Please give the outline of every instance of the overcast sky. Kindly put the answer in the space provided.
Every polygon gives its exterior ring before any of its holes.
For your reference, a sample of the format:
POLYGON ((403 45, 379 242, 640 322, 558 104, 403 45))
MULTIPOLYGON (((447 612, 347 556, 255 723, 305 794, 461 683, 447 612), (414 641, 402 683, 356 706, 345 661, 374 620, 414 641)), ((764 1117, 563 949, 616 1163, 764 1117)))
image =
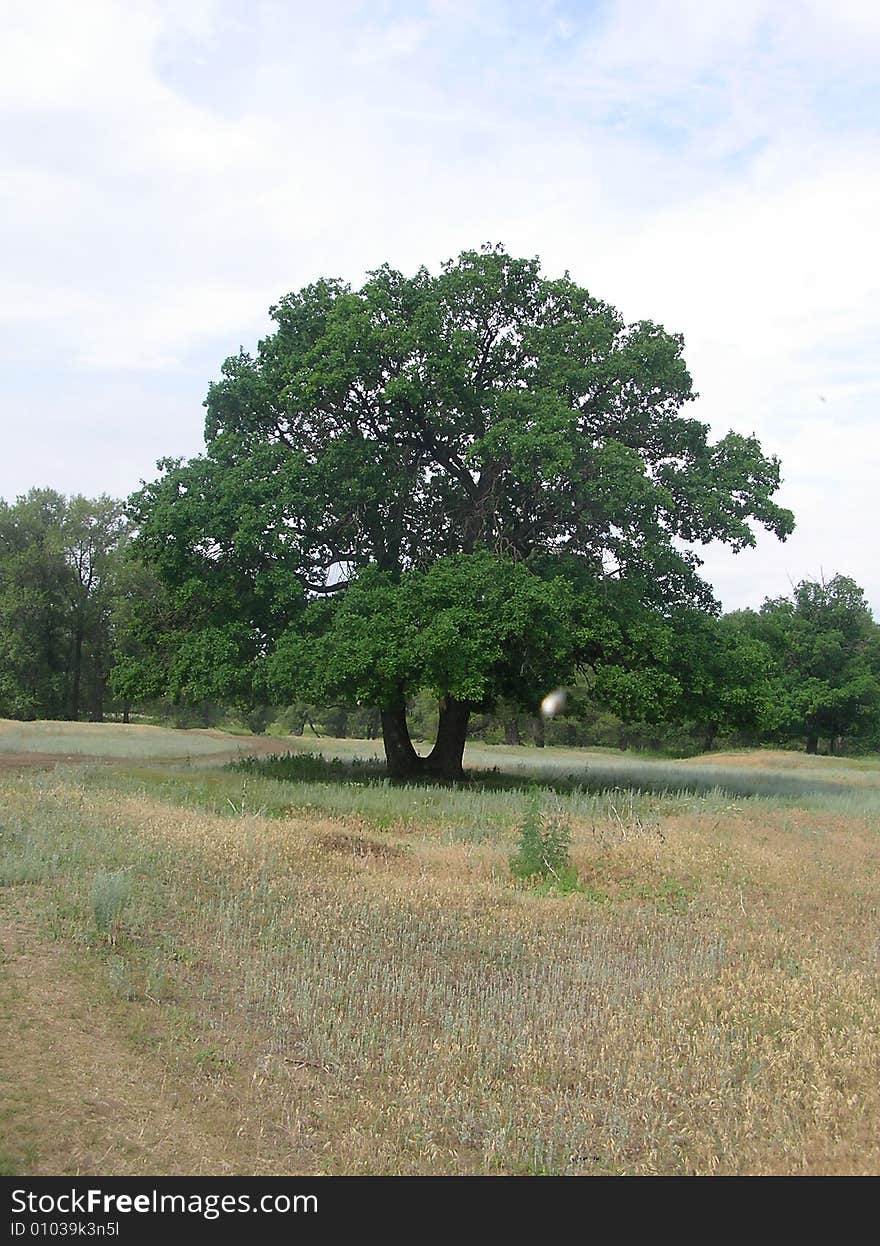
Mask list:
POLYGON ((755 551, 708 550, 705 571, 726 608, 757 606, 801 578, 846 573, 862 584, 880 618, 880 242, 880 4, 875 0, 441 0, 357 3, 338 0, 3 0, 0 51, 2 290, 0 294, 0 496, 10 500, 34 485, 122 496, 154 474, 157 457, 200 452, 205 391, 227 355, 256 343, 279 296, 323 275, 355 281, 386 260, 408 272, 491 239, 522 255, 541 255, 547 275, 570 274, 630 319, 650 318, 683 335, 699 399, 687 412, 724 431, 755 432, 784 465, 783 503, 793 508, 799 528, 784 545, 763 533, 755 551))

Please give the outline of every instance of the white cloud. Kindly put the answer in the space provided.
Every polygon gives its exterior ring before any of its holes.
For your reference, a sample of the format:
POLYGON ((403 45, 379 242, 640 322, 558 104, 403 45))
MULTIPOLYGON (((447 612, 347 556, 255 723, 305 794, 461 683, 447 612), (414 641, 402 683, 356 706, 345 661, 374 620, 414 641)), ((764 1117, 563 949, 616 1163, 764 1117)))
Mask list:
MULTIPOLYGON (((875 4, 756 0, 721 7, 688 0, 619 0, 596 9, 549 2, 519 7, 497 2, 288 5, 212 0, 197 3, 36 0, 8 17, 0 60, 0 109, 7 138, 0 179, 7 284, 0 300, 5 368, 18 369, 17 403, 34 368, 44 381, 25 421, 5 410, 14 447, 0 471, 0 494, 11 495, 45 479, 68 490, 116 488, 128 460, 132 486, 159 455, 197 442, 203 416, 192 384, 204 386, 223 358, 265 331, 267 307, 285 291, 325 273, 355 279, 386 258, 409 270, 490 238, 543 258, 549 272, 565 269, 631 317, 650 317, 683 332, 700 399, 693 411, 718 429, 756 430, 784 462, 784 500, 798 511, 799 533, 783 547, 768 539, 738 559, 712 550, 707 566, 727 605, 785 591, 784 576, 847 569, 880 600, 873 532, 877 529, 878 260, 874 233, 880 213, 876 71, 880 53, 880 11, 875 4), (121 374, 164 379, 161 401, 188 430, 168 446, 169 422, 120 414, 119 404, 87 400, 75 378, 88 375, 99 394, 114 392, 121 374), (87 443, 47 465, 39 428, 59 405, 91 431, 87 443), (108 433, 93 454, 95 420, 108 433)), ((143 411, 127 387, 125 411, 143 411)))

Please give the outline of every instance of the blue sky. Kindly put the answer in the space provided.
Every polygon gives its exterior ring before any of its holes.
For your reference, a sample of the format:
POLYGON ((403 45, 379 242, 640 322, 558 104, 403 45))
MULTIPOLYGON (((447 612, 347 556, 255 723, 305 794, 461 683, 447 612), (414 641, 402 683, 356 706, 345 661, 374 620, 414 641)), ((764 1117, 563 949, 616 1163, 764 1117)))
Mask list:
POLYGON ((783 501, 795 510, 799 530, 784 545, 762 536, 755 551, 706 550, 706 572, 726 607, 754 606, 806 576, 844 572, 860 581, 880 615, 880 349, 880 5, 866 0, 621 0, 601 3, 450 0, 360 3, 216 0, 34 0, 6 9, 0 55, 0 214, 3 242, 0 496, 11 498, 37 483, 70 492, 125 494, 153 472, 158 456, 196 454, 202 446, 202 400, 223 359, 265 332, 267 309, 281 294, 324 274, 357 281, 384 260, 409 271, 490 239, 542 260, 550 275, 564 270, 633 319, 647 316, 682 334, 700 400, 691 410, 717 431, 755 432, 784 465, 783 501))

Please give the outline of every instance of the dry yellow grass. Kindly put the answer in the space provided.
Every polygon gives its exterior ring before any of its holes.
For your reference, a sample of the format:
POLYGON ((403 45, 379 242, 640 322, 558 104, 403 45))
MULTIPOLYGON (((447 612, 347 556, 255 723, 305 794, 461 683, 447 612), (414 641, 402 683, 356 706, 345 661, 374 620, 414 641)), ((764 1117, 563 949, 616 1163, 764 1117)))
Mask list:
MULTIPOLYGON (((572 851, 585 891, 550 897, 512 887, 508 866, 512 835, 460 842, 437 827, 382 832, 358 815, 218 816, 145 795, 109 791, 74 772, 8 780, 5 815, 42 878, 5 889, 4 908, 20 922, 22 904, 65 946, 75 949, 79 989, 102 1004, 114 1043, 132 1045, 173 1137, 138 1150, 115 1135, 103 1172, 180 1171, 173 1135, 180 1133, 190 1165, 194 1137, 205 1130, 203 1170, 272 1172, 880 1173, 880 1016, 878 934, 880 838, 867 818, 750 803, 660 811, 652 821, 575 819, 572 851), (133 895, 112 948, 94 932, 89 896, 95 872, 126 869, 133 895)), ((8 1119, 6 1151, 43 1172, 48 1141, 75 1127, 40 1104, 46 1137, 27 1135, 8 1119)), ((79 1164, 98 1164, 98 1141, 79 1164)))

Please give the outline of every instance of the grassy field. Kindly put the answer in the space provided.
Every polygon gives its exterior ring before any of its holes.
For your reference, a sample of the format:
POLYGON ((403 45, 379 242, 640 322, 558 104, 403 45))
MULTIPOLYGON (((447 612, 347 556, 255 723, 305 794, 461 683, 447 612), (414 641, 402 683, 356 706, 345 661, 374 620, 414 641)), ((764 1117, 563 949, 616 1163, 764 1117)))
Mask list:
POLYGON ((0 719, 0 756, 12 761, 21 757, 92 757, 119 760, 164 760, 208 757, 215 754, 225 754, 250 751, 254 737, 236 737, 220 731, 199 729, 179 730, 136 724, 50 722, 22 722, 0 719))
POLYGON ((469 750, 467 763, 482 772, 466 787, 395 787, 382 780, 371 743, 289 740, 285 759, 223 760, 253 745, 215 733, 141 728, 0 724, 0 747, 11 761, 28 749, 44 764, 0 772, 0 1013, 8 1036, 0 1048, 0 1170, 24 1173, 880 1173, 880 760, 852 762, 761 751, 668 764, 610 753, 489 747, 469 750), (578 888, 569 894, 515 885, 508 863, 531 802, 570 825, 578 888), (49 763, 53 756, 114 756, 117 764, 49 763))

